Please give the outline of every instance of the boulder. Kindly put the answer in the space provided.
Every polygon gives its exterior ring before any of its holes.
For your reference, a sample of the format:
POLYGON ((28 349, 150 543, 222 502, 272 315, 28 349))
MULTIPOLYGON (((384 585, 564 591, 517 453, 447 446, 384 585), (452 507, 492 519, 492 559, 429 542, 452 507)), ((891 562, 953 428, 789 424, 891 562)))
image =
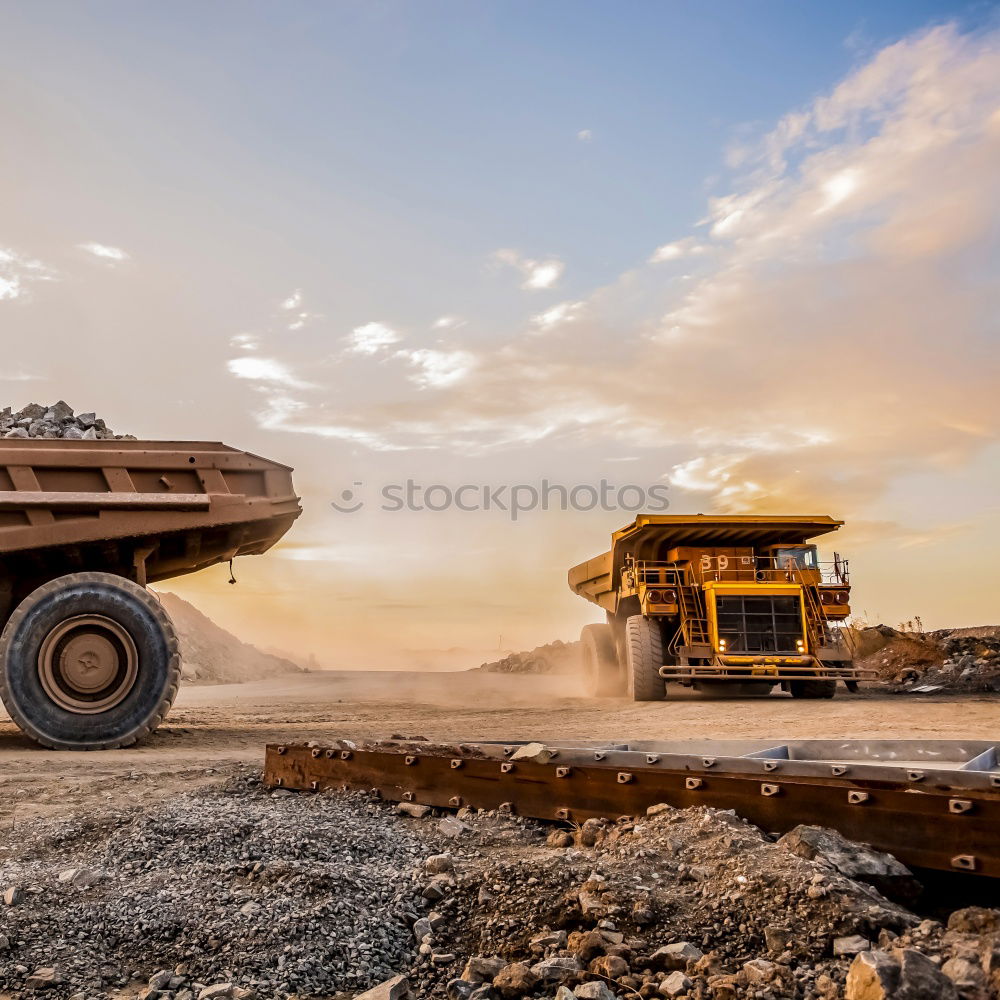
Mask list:
POLYGON ((682 971, 674 971, 664 978, 659 985, 659 993, 663 996, 669 998, 674 998, 688 993, 693 987, 693 982, 682 971))
POLYGON ((355 997, 354 1000, 404 1000, 410 995, 410 984, 408 979, 401 975, 392 978, 355 997))
POLYGON ((674 942, 657 949, 650 957, 650 966, 668 971, 678 970, 685 971, 689 962, 696 962, 703 957, 703 952, 690 942, 674 942))
POLYGON ((910 871, 893 856, 849 840, 836 831, 824 827, 800 825, 781 837, 778 844, 800 857, 825 863, 847 877, 871 885, 888 898, 912 907, 923 888, 910 871))
POLYGON ((539 982, 539 978, 527 964, 522 962, 514 962, 502 969, 493 980, 493 985, 506 1000, 515 1000, 532 991, 539 982))
POLYGON ((615 995, 603 981, 598 980, 581 984, 576 987, 573 995, 580 1000, 615 1000, 615 995))
POLYGON ((478 984, 485 982, 492 982, 509 963, 504 959, 494 956, 472 956, 468 960, 462 974, 461 978, 471 983, 478 984))
POLYGON ((855 958, 848 972, 843 1000, 937 1000, 958 1000, 959 994, 953 982, 925 955, 912 949, 895 949, 889 953, 877 950, 861 952, 855 958))

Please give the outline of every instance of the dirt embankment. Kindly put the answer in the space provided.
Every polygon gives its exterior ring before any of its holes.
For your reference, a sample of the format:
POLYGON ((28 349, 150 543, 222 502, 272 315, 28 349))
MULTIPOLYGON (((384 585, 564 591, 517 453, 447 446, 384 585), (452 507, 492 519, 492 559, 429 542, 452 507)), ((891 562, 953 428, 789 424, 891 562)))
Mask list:
POLYGON ((916 688, 930 687, 941 691, 967 693, 1000 692, 1000 625, 940 630, 925 633, 902 632, 880 624, 857 632, 861 666, 875 671, 891 690, 910 691, 916 688))
POLYGON ((169 592, 162 592, 158 596, 173 621, 180 642, 182 661, 182 679, 188 683, 209 684, 223 684, 262 680, 284 674, 303 673, 305 669, 293 661, 264 652, 226 631, 189 603, 169 592))
POLYGON ((555 641, 526 652, 513 653, 500 660, 484 663, 477 670, 494 673, 569 674, 579 672, 580 642, 555 641))

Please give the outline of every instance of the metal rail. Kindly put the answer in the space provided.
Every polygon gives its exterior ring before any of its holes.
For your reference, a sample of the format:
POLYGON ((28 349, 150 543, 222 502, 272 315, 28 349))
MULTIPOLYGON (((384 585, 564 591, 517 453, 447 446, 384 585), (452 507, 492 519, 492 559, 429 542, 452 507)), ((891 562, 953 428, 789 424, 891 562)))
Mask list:
POLYGON ((331 788, 369 790, 390 801, 407 801, 451 809, 470 806, 542 819, 578 822, 594 817, 643 814, 648 806, 663 802, 677 807, 706 806, 732 810, 769 832, 782 833, 801 823, 832 826, 848 837, 890 852, 910 866, 974 873, 1000 878, 1000 764, 996 745, 979 741, 802 741, 770 745, 750 741, 682 742, 640 742, 594 746, 480 742, 442 745, 400 741, 361 744, 340 740, 329 746, 267 745, 264 777, 267 786, 316 791, 331 788))

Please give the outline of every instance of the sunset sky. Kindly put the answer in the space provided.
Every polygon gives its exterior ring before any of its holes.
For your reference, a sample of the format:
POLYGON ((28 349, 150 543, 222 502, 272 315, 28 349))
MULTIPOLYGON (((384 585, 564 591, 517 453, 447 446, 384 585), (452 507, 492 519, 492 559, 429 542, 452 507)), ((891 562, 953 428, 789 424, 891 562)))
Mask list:
POLYGON ((306 512, 278 550, 237 564, 238 588, 222 567, 169 585, 243 638, 337 666, 471 666, 490 652, 570 638, 597 615, 565 586, 566 568, 601 551, 629 511, 490 510, 382 511, 383 486, 625 485, 666 490, 672 512, 832 513, 849 523, 829 544, 851 558, 856 612, 891 624, 920 615, 927 628, 1000 622, 995 568, 1000 557, 1000 13, 996 3, 596 2, 589 0, 329 0, 325 2, 0 1, 0 190, 0 405, 64 399, 139 437, 216 439, 292 464, 306 512))

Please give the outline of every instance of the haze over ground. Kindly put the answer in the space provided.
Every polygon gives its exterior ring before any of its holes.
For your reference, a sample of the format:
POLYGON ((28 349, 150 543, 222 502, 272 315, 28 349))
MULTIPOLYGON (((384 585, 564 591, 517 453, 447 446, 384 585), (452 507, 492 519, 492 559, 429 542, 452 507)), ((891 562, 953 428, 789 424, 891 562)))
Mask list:
POLYGON ((629 511, 462 511, 382 511, 381 489, 393 485, 667 485, 672 512, 832 513, 849 521, 834 546, 851 556, 857 611, 892 624, 920 614, 928 628, 995 621, 998 502, 1000 31, 995 4, 936 3, 715 5, 570 3, 91 3, 2 3, 0 271, 0 389, 12 405, 63 398, 142 438, 217 438, 293 465, 307 512, 278 551, 237 564, 238 588, 222 568, 169 585, 243 638, 343 667, 427 660, 426 650, 524 648, 574 634, 594 614, 564 586, 567 567, 600 551, 629 511))

